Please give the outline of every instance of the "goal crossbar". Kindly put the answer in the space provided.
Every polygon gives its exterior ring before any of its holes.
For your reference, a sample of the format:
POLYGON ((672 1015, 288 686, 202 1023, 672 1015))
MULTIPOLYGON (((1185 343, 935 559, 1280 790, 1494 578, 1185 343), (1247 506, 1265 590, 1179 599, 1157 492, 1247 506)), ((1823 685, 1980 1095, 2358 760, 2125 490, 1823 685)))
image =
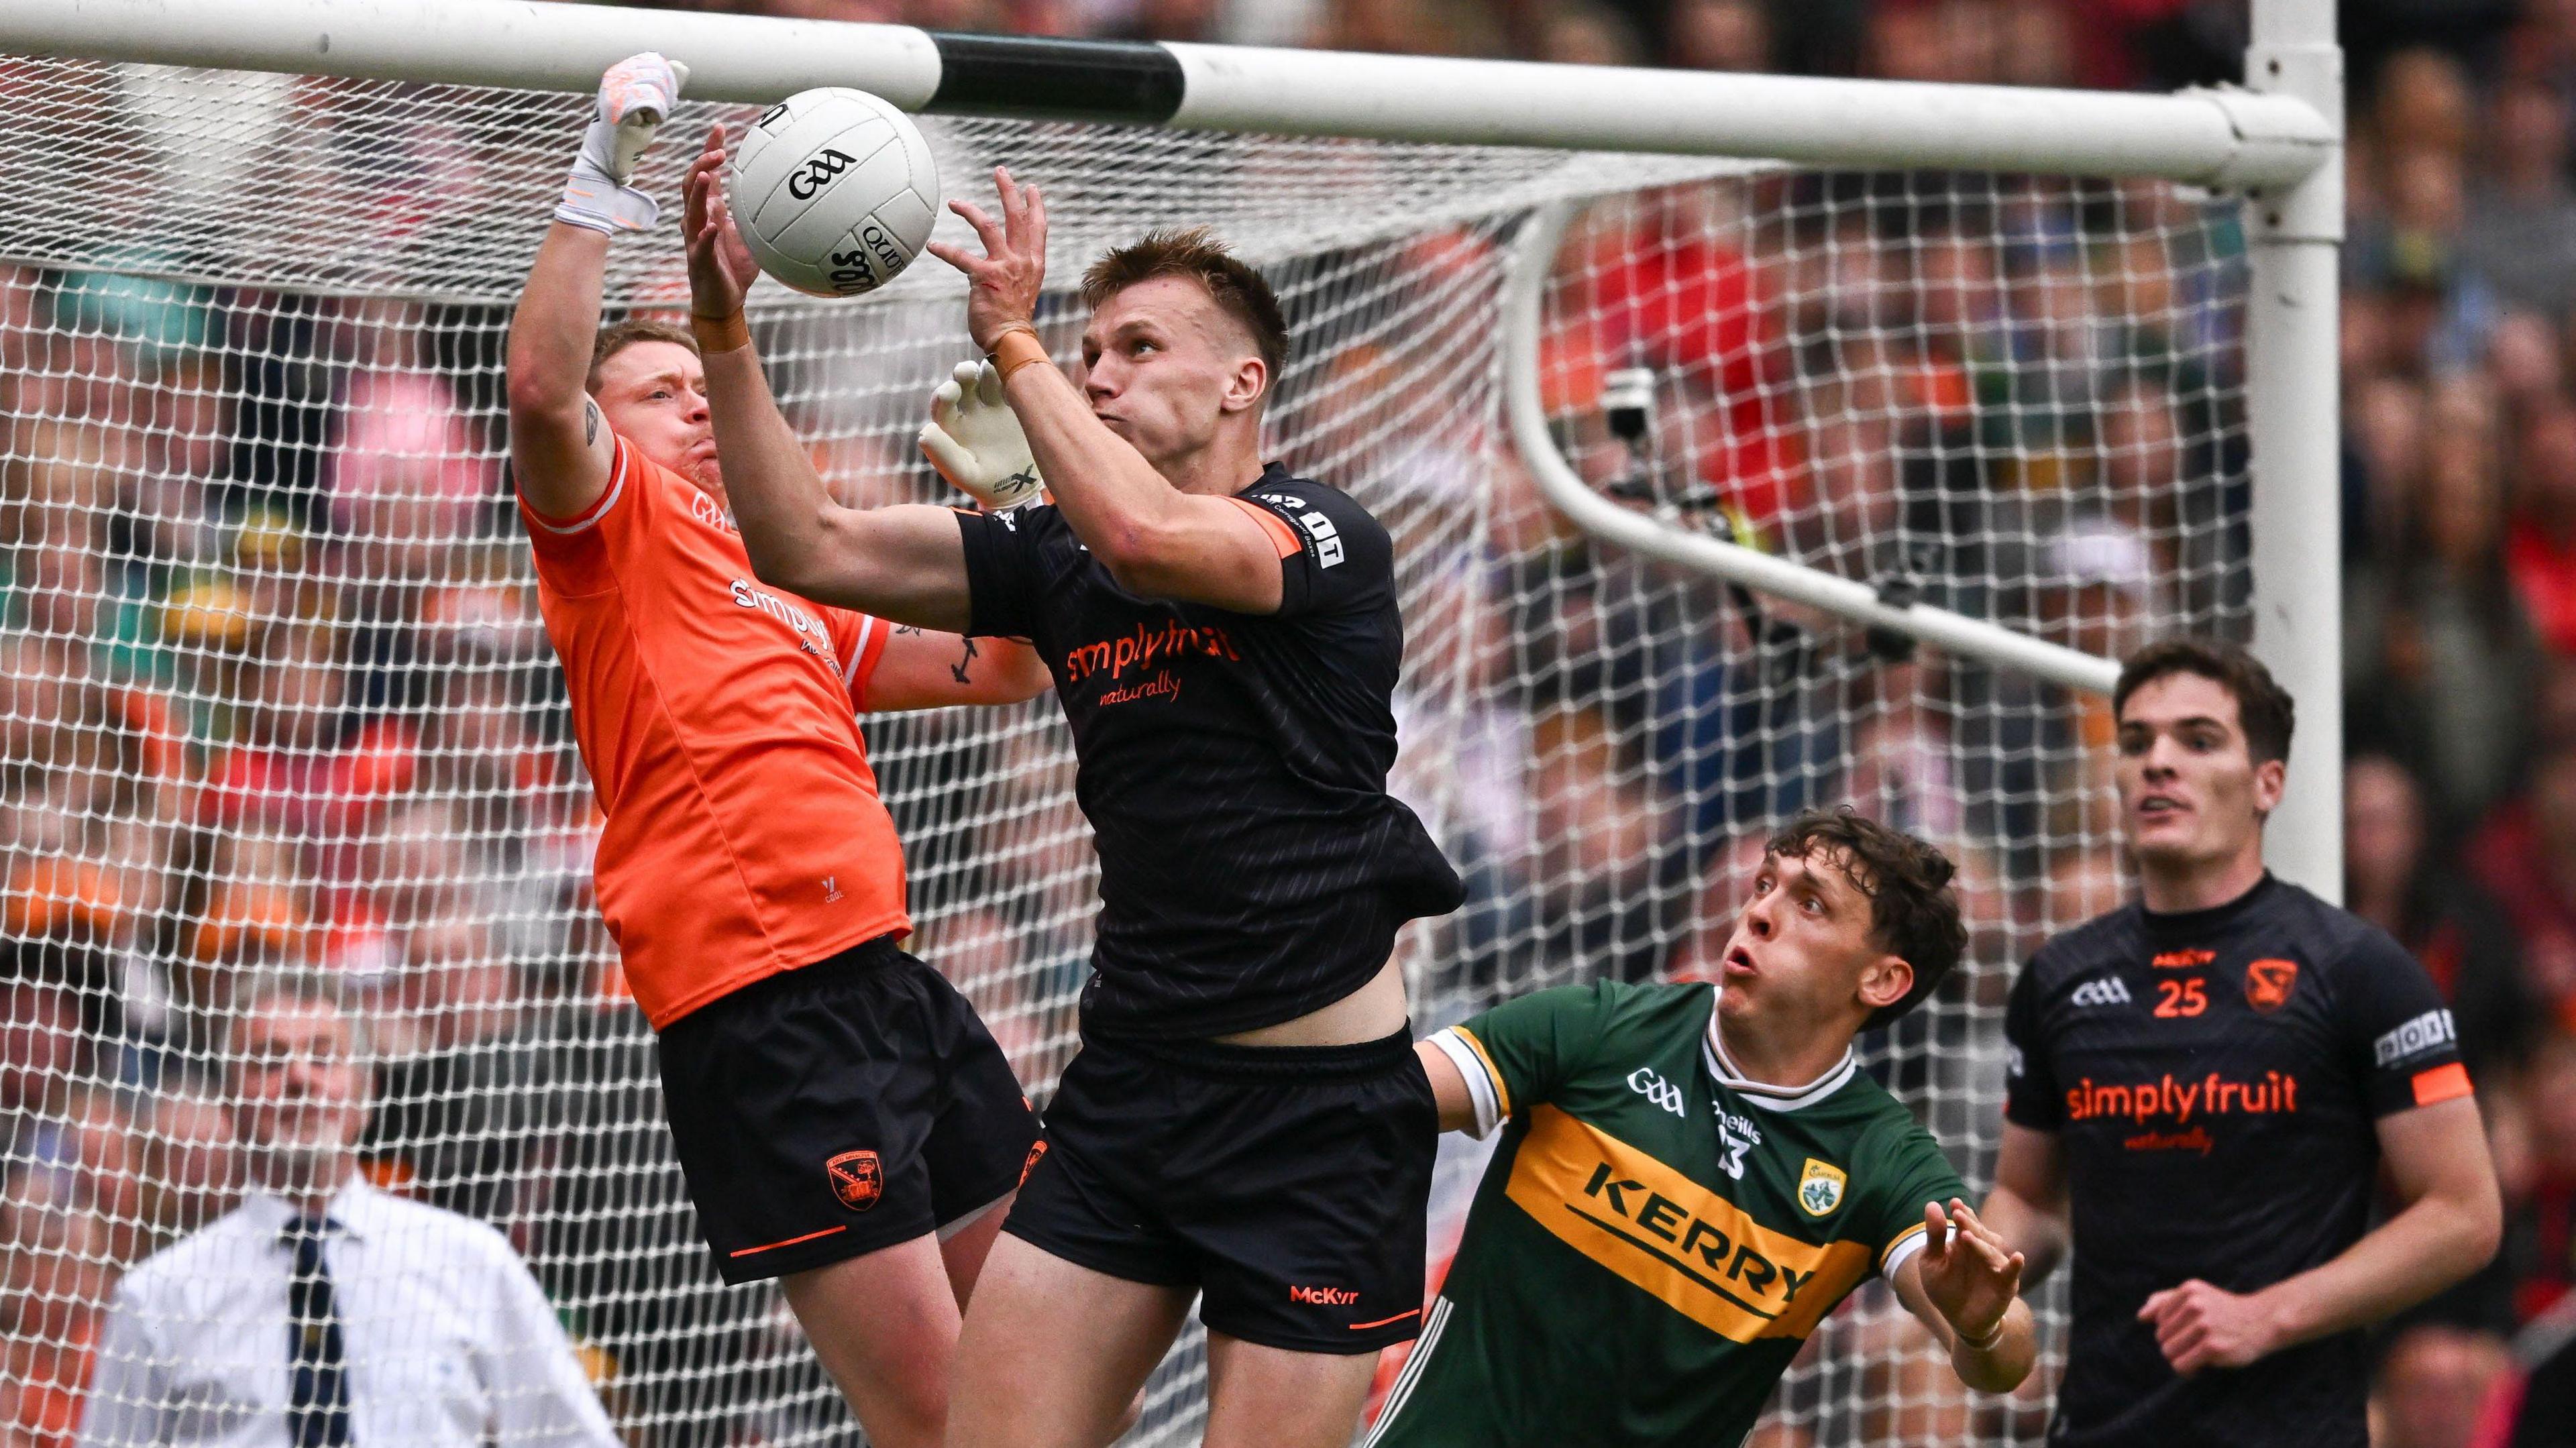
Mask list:
POLYGON ((509 0, 206 0, 15 0, 0 9, 0 53, 587 92, 607 63, 644 48, 687 61, 692 98, 759 104, 812 85, 854 85, 915 111, 1153 124, 1186 130, 1752 158, 1814 164, 2152 178, 2229 189, 2293 186, 2333 155, 2339 135, 2332 120, 2298 97, 2222 88, 2163 95, 1771 76, 1169 43, 1079 41, 939 33, 907 26, 805 21, 509 0))

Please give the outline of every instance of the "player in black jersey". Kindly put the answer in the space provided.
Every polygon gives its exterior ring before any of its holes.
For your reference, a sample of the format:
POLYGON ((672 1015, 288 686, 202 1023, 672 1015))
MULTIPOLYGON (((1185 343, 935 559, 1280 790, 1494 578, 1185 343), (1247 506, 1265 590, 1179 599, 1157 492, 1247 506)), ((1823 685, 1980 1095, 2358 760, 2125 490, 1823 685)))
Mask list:
POLYGON ((1284 360, 1287 326, 1266 283, 1202 232, 1157 233, 1102 258, 1083 278, 1090 314, 1078 383, 1050 365, 1030 323, 1045 270, 1044 201, 997 171, 1002 220, 961 204, 986 253, 932 248, 969 275, 968 327, 997 375, 960 396, 955 432, 924 444, 957 481, 964 434, 1031 457, 1053 501, 997 513, 834 506, 751 366, 710 357, 720 447, 746 545, 763 579, 909 625, 1029 639, 1048 663, 1078 751, 1077 795, 1096 836, 1102 901, 1080 1051, 1044 1114, 1045 1138, 969 1304, 953 1379, 947 1442, 985 1448, 1102 1444, 1199 1297, 1209 1336, 1209 1445, 1339 1448, 1350 1440, 1381 1348, 1418 1331, 1437 1108, 1411 1043, 1393 939, 1404 920, 1455 909, 1462 886, 1418 820, 1384 789, 1396 749, 1391 701, 1403 649, 1388 534, 1353 499, 1260 458, 1261 412, 1284 360))
POLYGON ((2123 828, 2140 873, 2143 900, 2058 936, 2031 959, 2009 996, 2006 1124, 1987 1223, 2026 1254, 2033 1281, 2071 1248, 2075 1323, 2049 1442, 2062 1448, 2364 1447, 2367 1368, 2360 1329, 2465 1278, 2493 1255, 2501 1225, 2497 1186, 2449 1014, 2422 968, 2381 930, 2264 871, 2262 825, 2283 791, 2293 704, 2257 661, 2233 646, 2171 640, 2128 659, 2114 693, 2123 828), (2370 1227, 2375 1184, 2383 1167, 2394 1190, 2394 1213, 2370 1227))

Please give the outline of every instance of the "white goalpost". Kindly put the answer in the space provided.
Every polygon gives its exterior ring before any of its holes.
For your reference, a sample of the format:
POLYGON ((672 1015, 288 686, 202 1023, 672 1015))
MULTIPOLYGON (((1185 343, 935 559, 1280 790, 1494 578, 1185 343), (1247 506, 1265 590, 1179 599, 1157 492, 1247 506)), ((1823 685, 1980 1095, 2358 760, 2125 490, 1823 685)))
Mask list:
MULTIPOLYGON (((1959 858, 1973 947, 1952 985, 1864 1052, 1982 1187, 2000 1128, 2003 988, 2039 942, 2118 901, 2106 696, 2125 648, 2184 630, 2247 639, 2304 705, 2288 796, 2269 832, 2276 869, 2331 899, 2341 884, 2336 328, 2343 86, 2329 0, 2256 0, 2247 85, 2152 96, 993 37, 521 0, 13 0, 0 11, 0 932, 10 956, 0 1086, 0 1323, 65 1415, 116 1276, 238 1194, 216 1044, 247 983, 292 967, 331 972, 370 1022, 379 1059, 367 1168, 382 1184, 493 1223, 532 1266, 628 1441, 656 1446, 858 1439, 772 1289, 724 1289, 699 1247, 667 1141, 651 1044, 587 894, 593 811, 503 478, 502 336, 599 70, 647 47, 689 63, 687 96, 638 180, 675 212, 688 138, 812 84, 859 85, 921 115, 951 195, 976 195, 997 162, 1047 186, 1055 230, 1041 330, 1061 358, 1080 327, 1069 289, 1087 258, 1151 225, 1211 223, 1275 283, 1295 338, 1269 417, 1276 455, 1366 502, 1395 535, 1408 639, 1397 784, 1469 879, 1468 906, 1403 938, 1419 1031, 1538 986, 1701 971, 1767 830, 1802 805, 1856 802, 1959 858)), ((967 991, 1041 1104, 1073 1047, 1096 879, 1061 722, 1049 702, 867 719, 868 743, 906 845, 920 953, 967 991)), ((783 406, 836 490, 858 504, 942 498, 911 442, 927 393, 968 350, 954 273, 928 260, 855 302, 756 289, 751 317, 783 406)), ((1819 1330, 1753 1441, 1770 1448, 1906 1441, 2038 1443, 2048 1398, 1965 1395, 1873 1289, 1819 1330)), ((612 310, 684 307, 680 246, 670 225, 613 251, 612 310)), ((1194 1328, 1155 1377, 1134 1443, 1195 1442, 1205 1358, 1194 1328)), ((1477 1158, 1444 1157, 1433 1229, 1453 1237, 1477 1158)))

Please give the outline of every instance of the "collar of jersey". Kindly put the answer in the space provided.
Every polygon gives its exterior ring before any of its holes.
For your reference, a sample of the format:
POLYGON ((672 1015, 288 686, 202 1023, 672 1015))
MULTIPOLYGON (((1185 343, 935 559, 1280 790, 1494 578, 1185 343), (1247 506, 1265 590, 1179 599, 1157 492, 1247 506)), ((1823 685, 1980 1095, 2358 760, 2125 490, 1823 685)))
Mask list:
POLYGON ((1704 1062, 1718 1082, 1757 1106, 1776 1112, 1794 1112, 1827 1099, 1849 1082, 1857 1070, 1857 1057, 1848 1045, 1840 1060, 1819 1077, 1803 1086, 1788 1088, 1748 1079, 1735 1067, 1720 1039, 1715 1002, 1712 998, 1710 1020, 1703 1039, 1704 1062))
POLYGON ((1290 473, 1283 461, 1271 460, 1265 463, 1259 476, 1231 496, 1240 498, 1265 485, 1293 484, 1302 481, 1290 473))
POLYGON ((2145 931, 2159 939, 2201 936, 2228 924, 2273 893, 2277 878, 2267 869, 2255 884, 2233 899, 2197 910, 2161 913, 2146 909, 2142 901, 2138 906, 2145 931))

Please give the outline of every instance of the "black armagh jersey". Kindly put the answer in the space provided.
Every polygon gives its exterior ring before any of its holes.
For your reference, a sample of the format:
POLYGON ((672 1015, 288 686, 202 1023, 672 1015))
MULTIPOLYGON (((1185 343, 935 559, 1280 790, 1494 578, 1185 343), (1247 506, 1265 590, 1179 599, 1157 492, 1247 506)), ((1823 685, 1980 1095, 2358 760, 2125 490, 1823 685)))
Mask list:
POLYGON ((2367 1367, 2358 1331, 2287 1349, 2242 1370, 2210 1370, 2179 1380, 2137 1314, 2149 1294, 2196 1277, 2243 1294, 2330 1261, 2366 1231, 2378 1165, 2376 1118, 2469 1093, 2450 1015, 2423 969, 2384 931, 2269 875, 2235 902, 2203 911, 2159 916, 2132 904, 2049 942, 2019 975, 2008 1002, 2007 1119, 2058 1135, 2066 1157, 2072 1237, 2073 1334, 2049 1442, 2071 1448, 2257 1445, 2365 1448, 2367 1367))
POLYGON ((1092 826, 1102 870, 1094 975, 1083 1001, 1085 1029, 1133 1037, 1186 1038, 1232 1033, 1291 1019, 1354 992, 1383 966, 1404 920, 1452 911, 1464 897, 1460 881, 1417 818, 1384 788, 1397 749, 1391 701, 1404 647, 1387 532, 1355 500, 1273 465, 1237 498, 1286 522, 1298 545, 1283 558, 1283 605, 1267 617, 1125 593, 1051 505, 960 516, 971 595, 971 634, 1028 638, 1048 663, 1078 751, 1077 797, 1092 826))

